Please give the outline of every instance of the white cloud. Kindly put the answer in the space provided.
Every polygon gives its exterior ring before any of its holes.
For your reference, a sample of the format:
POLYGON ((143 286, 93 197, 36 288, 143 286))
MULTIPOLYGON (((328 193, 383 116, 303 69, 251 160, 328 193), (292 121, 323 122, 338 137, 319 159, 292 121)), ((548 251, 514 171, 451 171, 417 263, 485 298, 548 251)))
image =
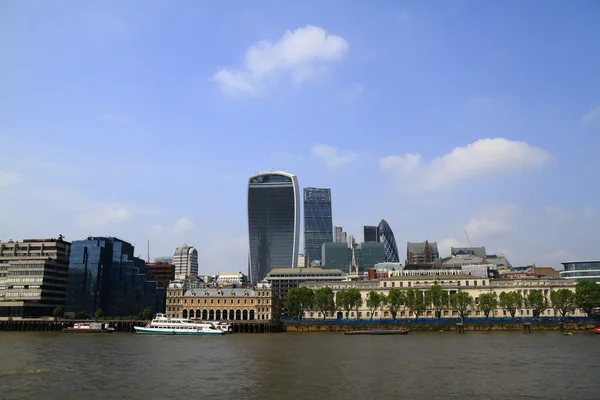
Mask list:
POLYGON ((311 150, 311 156, 315 158, 319 158, 323 160, 326 164, 328 166, 333 168, 342 166, 356 159, 357 158, 357 154, 351 151, 345 150, 340 150, 330 146, 322 144, 316 144, 311 150))
POLYGON ((501 204, 486 209, 473 216, 464 229, 469 235, 471 239, 481 243, 481 239, 493 236, 506 234, 512 232, 516 229, 516 221, 519 213, 519 209, 516 205, 506 204, 501 204))
POLYGON ((78 225, 85 228, 95 228, 107 226, 132 220, 132 214, 126 209, 122 207, 110 207, 106 206, 96 208, 92 211, 80 215, 75 219, 78 225))
POLYGON ((585 124, 591 123, 600 117, 600 104, 592 109, 586 114, 581 118, 581 122, 585 124))
POLYGON ((514 141, 503 138, 482 139, 463 147, 454 148, 450 153, 434 159, 428 163, 421 163, 422 155, 408 153, 401 155, 388 156, 380 159, 380 168, 385 171, 393 171, 401 181, 411 179, 413 189, 415 181, 419 183, 421 189, 430 190, 440 189, 464 180, 485 176, 528 169, 540 166, 550 161, 552 156, 546 151, 532 146, 524 142, 514 141))
POLYGON ((446 257, 450 256, 451 252, 451 247, 466 247, 469 245, 465 243, 453 238, 447 238, 441 240, 437 242, 438 244, 438 251, 440 255, 440 257, 446 257))
POLYGON ((213 75, 213 80, 217 82, 225 92, 233 94, 240 93, 255 93, 263 91, 268 80, 280 74, 289 75, 295 83, 300 84, 309 79, 329 63, 340 61, 348 51, 349 45, 342 37, 329 34, 322 28, 308 25, 292 31, 287 31, 277 42, 261 41, 251 46, 246 52, 242 68, 238 69, 225 68, 218 71, 213 75))
POLYGON ((1 171, 0 169, 0 187, 5 187, 15 185, 21 182, 21 178, 18 174, 11 171, 1 171))

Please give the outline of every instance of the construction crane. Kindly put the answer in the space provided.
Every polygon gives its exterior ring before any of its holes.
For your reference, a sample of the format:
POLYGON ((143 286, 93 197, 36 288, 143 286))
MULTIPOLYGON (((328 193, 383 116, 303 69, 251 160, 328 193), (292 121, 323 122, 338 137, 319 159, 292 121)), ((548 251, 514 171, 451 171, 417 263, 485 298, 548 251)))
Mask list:
POLYGON ((471 241, 467 232, 468 231, 464 231, 466 237, 469 244, 469 247, 473 248, 471 247, 473 247, 471 241))

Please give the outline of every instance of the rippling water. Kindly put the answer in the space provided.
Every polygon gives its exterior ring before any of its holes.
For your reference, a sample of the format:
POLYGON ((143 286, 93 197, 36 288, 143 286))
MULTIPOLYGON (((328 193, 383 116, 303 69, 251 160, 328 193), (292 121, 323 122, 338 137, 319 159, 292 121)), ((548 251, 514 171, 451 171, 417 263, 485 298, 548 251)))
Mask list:
POLYGON ((555 332, 526 334, 518 333, 417 333, 405 336, 345 336, 340 333, 235 334, 217 337, 191 336, 146 336, 131 334, 100 334, 20 333, 0 332, 0 399, 205 399, 378 399, 399 398, 422 399, 463 399, 467 398, 508 399, 600 399, 600 336, 584 331, 565 336, 555 332))

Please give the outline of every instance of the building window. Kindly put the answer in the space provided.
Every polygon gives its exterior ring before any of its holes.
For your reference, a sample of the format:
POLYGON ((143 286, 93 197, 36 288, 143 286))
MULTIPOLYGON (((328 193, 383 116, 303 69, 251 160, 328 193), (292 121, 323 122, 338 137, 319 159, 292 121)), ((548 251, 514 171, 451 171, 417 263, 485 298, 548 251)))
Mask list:
POLYGON ((387 287, 387 282, 383 282, 383 287, 387 287))

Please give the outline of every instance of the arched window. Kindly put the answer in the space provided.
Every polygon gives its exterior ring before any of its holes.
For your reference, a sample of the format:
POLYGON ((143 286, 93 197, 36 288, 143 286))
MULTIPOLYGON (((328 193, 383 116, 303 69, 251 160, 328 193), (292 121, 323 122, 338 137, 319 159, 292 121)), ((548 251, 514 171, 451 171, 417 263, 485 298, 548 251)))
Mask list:
POLYGON ((242 318, 242 315, 241 310, 237 309, 239 310, 236 310, 236 318, 234 319, 239 320, 243 319, 242 318))
POLYGON ((184 319, 188 318, 188 311, 184 309, 182 315, 182 316, 184 319))
POLYGON ((221 310, 216 310, 216 312, 215 319, 217 320, 221 320, 221 310))
POLYGON ((242 320, 248 320, 248 310, 243 310, 242 316, 242 320))
POLYGON ((249 317, 250 320, 254 320, 255 318, 255 312, 254 310, 250 310, 249 317))
POLYGON ((214 310, 209 310, 209 317, 208 319, 212 321, 212 319, 213 321, 215 317, 214 314, 214 310))
POLYGON ((235 318, 235 313, 233 309, 232 308, 229 312, 229 320, 234 320, 235 318))
POLYGON ((208 312, 205 308, 202 312, 202 318, 203 320, 207 320, 208 318, 208 312))

